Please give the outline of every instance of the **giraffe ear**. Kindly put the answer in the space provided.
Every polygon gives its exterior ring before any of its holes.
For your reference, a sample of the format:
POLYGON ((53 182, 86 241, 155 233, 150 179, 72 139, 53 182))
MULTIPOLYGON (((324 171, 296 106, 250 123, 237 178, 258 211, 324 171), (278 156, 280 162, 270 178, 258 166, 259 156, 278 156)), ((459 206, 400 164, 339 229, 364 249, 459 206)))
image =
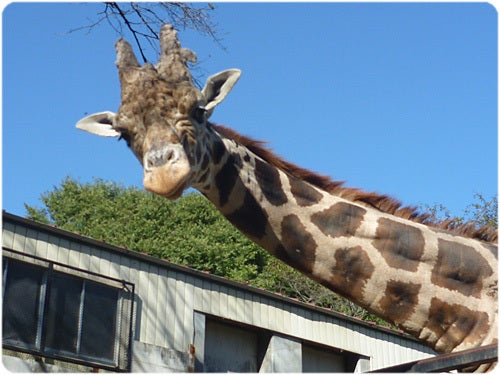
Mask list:
POLYGON ((116 114, 112 112, 107 111, 103 112, 96 113, 84 118, 77 122, 76 127, 81 130, 83 130, 96 135, 107 137, 116 137, 121 136, 119 132, 113 129, 113 121, 116 115, 116 114))
POLYGON ((223 101, 238 80, 242 72, 238 69, 230 69, 213 75, 208 78, 205 86, 202 90, 202 94, 203 94, 207 102, 205 106, 205 111, 206 109, 209 118, 213 110, 219 103, 223 101))

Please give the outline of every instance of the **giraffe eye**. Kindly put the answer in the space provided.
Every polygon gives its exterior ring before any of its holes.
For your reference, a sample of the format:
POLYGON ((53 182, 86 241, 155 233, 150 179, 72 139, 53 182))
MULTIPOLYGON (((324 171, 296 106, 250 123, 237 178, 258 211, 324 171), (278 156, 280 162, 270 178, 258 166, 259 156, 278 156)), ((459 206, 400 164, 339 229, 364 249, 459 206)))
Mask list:
POLYGON ((120 130, 120 135, 118 139, 119 142, 122 138, 127 144, 127 146, 131 146, 130 145, 131 138, 128 132, 120 130))
POLYGON ((206 111, 204 107, 196 107, 193 113, 193 117, 197 122, 202 123, 205 121, 205 117, 206 111))

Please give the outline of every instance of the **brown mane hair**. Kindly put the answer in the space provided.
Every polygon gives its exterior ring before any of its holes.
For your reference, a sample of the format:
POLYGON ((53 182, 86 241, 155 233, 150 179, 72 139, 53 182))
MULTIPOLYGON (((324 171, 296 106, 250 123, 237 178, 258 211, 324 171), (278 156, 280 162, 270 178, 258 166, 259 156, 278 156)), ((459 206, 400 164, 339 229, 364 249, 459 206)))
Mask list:
POLYGON ((290 175, 307 182, 321 189, 350 201, 374 208, 382 212, 394 215, 401 218, 424 224, 437 229, 449 231, 459 235, 477 239, 492 243, 497 241, 497 231, 489 226, 478 227, 474 222, 460 223, 451 219, 440 221, 435 220, 430 213, 422 213, 418 211, 416 207, 408 206, 402 206, 401 202, 391 197, 371 192, 366 192, 360 189, 347 187, 343 187, 344 181, 333 181, 329 177, 314 173, 282 159, 270 150, 264 146, 265 142, 255 140, 239 134, 231 129, 222 126, 210 124, 215 128, 218 133, 239 143, 264 160, 277 168, 290 175))

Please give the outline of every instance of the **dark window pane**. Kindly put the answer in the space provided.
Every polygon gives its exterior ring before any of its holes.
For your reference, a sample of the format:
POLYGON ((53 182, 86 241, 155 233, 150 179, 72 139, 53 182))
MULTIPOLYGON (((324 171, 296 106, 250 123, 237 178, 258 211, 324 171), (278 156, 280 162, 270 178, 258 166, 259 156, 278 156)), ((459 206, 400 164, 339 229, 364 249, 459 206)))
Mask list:
POLYGON ((83 284, 82 280, 62 273, 54 272, 51 281, 48 309, 44 326, 45 338, 45 347, 58 352, 62 351, 74 353, 76 354, 77 348, 78 330, 81 293, 83 284))
POLYGON ((19 262, 14 260, 9 260, 7 277, 3 302, 3 319, 2 323, 3 333, 3 341, 11 344, 27 346, 34 346, 36 343, 37 330, 39 315, 40 297, 41 285, 43 281, 44 268, 19 262))
POLYGON ((81 354, 94 357, 105 358, 110 360, 114 359, 118 294, 118 289, 106 286, 90 281, 86 281, 81 343, 81 354))

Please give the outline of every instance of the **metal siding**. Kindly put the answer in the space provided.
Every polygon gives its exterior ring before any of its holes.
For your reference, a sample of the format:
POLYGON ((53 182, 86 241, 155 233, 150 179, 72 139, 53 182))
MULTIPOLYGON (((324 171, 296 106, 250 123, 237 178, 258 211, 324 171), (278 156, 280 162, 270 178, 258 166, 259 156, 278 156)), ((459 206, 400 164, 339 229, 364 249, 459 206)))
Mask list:
POLYGON ((46 258, 47 257, 48 245, 48 241, 49 237, 47 233, 39 232, 37 236, 36 247, 36 255, 42 258, 46 258))
POLYGON ((59 240, 60 240, 58 236, 53 235, 49 235, 48 242, 47 255, 47 259, 53 261, 57 261, 58 256, 59 240))
POLYGON ((131 270, 131 259, 127 257, 123 257, 119 256, 118 257, 117 261, 119 265, 118 270, 119 274, 119 278, 127 281, 131 281, 132 283, 131 270))
POLYGON ((247 307, 248 297, 243 291, 237 290, 236 293, 236 319, 242 322, 247 323, 252 320, 248 318, 248 312, 247 307))
POLYGON ((228 289, 225 285, 220 287, 219 300, 219 315, 225 318, 229 318, 228 309, 228 289))
POLYGON ((103 251, 97 248, 93 247, 91 248, 90 259, 90 271, 100 273, 101 258, 103 251))
POLYGON ((29 254, 32 255, 36 255, 36 244, 37 232, 32 229, 27 229, 26 234, 25 244, 25 248, 24 251, 29 254))
POLYGON ((203 280, 202 287, 203 288, 202 293, 202 307, 201 311, 210 311, 211 307, 211 289, 212 283, 211 283, 207 280, 203 280))
POLYGON ((203 280, 199 278, 194 279, 194 285, 193 306, 193 310, 202 311, 203 311, 203 280))
POLYGON ((26 233, 27 231, 25 227, 19 225, 15 227, 15 231, 14 235, 13 246, 14 249, 20 251, 24 251, 24 247, 26 238, 26 233))
POLYGON ((328 342, 331 336, 329 330, 330 324, 328 324, 326 316, 319 315, 318 318, 318 326, 317 330, 319 331, 318 334, 319 340, 322 342, 328 342))
POLYGON ((158 271, 158 280, 156 293, 158 302, 157 303, 157 307, 156 316, 157 320, 156 331, 156 337, 155 339, 156 345, 164 347, 168 346, 167 343, 167 337, 169 334, 169 328, 167 324, 167 318, 169 311, 167 303, 168 299, 167 284, 168 273, 165 269, 159 268, 158 271))
POLYGON ((185 352, 189 350, 189 346, 192 342, 192 333, 194 330, 194 324, 193 315, 194 311, 193 306, 194 292, 194 278, 189 275, 186 277, 185 288, 185 299, 183 321, 183 340, 182 347, 177 349, 185 352))
POLYGON ((176 326, 177 322, 176 315, 176 281, 175 277, 176 273, 172 271, 169 271, 167 277, 167 308, 166 325, 169 332, 166 338, 169 347, 173 349, 175 344, 174 339, 175 332, 177 331, 178 327, 176 326))
POLYGON ((406 347, 404 350, 404 354, 405 352, 404 359, 403 358, 402 362, 408 362, 412 360, 413 356, 413 350, 411 346, 412 343, 406 343, 406 347))
MULTIPOLYGON (((80 249, 80 254, 78 262, 78 267, 87 270, 90 268, 90 251, 91 251, 89 246, 82 246, 80 249)), ((47 250, 50 251, 50 249, 47 250)))
POLYGON ((150 265, 143 262, 139 271, 139 288, 142 299, 142 317, 144 321, 141 338, 141 341, 147 344, 153 344, 155 339, 155 320, 157 319, 154 313, 156 298, 151 290, 153 287, 155 277, 150 273, 150 265))
POLYGON ((291 316, 291 308, 289 304, 284 304, 283 309, 283 313, 282 311, 283 317, 283 332, 287 334, 289 334, 290 330, 292 329, 291 316))
POLYGON ((404 357, 405 357, 404 349, 401 342, 401 339, 396 337, 395 340, 395 344, 392 350, 391 349, 392 354, 391 359, 392 363, 397 364, 402 362, 404 357))
POLYGON ((148 302, 149 307, 151 315, 149 321, 148 332, 148 336, 150 341, 153 345, 157 345, 157 327, 158 323, 161 318, 159 314, 158 307, 158 281, 159 275, 158 266, 150 264, 148 270, 146 271, 148 275, 147 279, 148 281, 147 296, 145 297, 148 302))
MULTIPOLYGON (((79 267, 80 269, 80 256, 79 256, 81 245, 75 242, 70 242, 69 246, 68 263, 70 265, 74 267, 79 267)), ((107 275, 107 272, 103 274, 107 275)))
POLYGON ((350 322, 349 321, 346 325, 345 330, 345 335, 344 335, 346 342, 346 349, 350 350, 351 351, 359 346, 360 336, 359 332, 356 332, 358 331, 352 328, 354 328, 354 324, 350 322), (354 330, 353 331, 351 335, 351 330, 354 330))
POLYGON ((302 309, 296 306, 292 306, 293 317, 294 323, 291 328, 291 332, 296 332, 299 337, 305 337, 306 334, 304 320, 301 314, 302 309))
MULTIPOLYGON (((362 353, 364 355, 369 356, 370 352, 370 348, 371 340, 363 339, 360 343, 359 349, 360 347, 360 353, 362 353)), ((364 337, 368 337, 369 331, 368 333, 368 328, 364 327, 360 327, 360 331, 361 333, 364 337)))
POLYGON ((185 280, 186 276, 182 273, 177 273, 176 277, 175 298, 176 303, 175 308, 175 324, 174 345, 173 349, 182 350, 186 351, 183 347, 184 341, 184 315, 185 293, 185 280))
MULTIPOLYGON (((119 255, 115 253, 112 253, 110 259, 110 276, 119 279, 128 279, 128 274, 126 278, 122 276, 122 263, 119 255)), ((125 261, 125 259, 122 260, 125 261)))
POLYGON ((266 306, 268 310, 268 323, 267 328, 275 331, 279 331, 278 326, 278 318, 274 301, 268 301, 270 302, 266 304, 266 306))
POLYGON ((254 315, 254 306, 253 302, 254 298, 253 294, 249 293, 250 292, 245 292, 246 297, 245 300, 245 308, 247 316, 247 321, 250 325, 250 323, 255 321, 256 319, 254 315))
POLYGON ((58 247, 57 261, 64 264, 69 264, 69 251, 70 253, 69 246, 69 241, 65 239, 61 239, 59 242, 58 247))
POLYGON ((381 333, 377 333, 377 337, 375 345, 377 353, 376 359, 377 357, 378 366, 376 367, 382 367, 380 366, 386 363, 388 364, 388 354, 384 344, 383 337, 382 339, 383 334, 381 333))
POLYGON ((219 316, 221 308, 220 307, 220 288, 219 284, 217 284, 213 283, 210 287, 209 292, 210 296, 209 303, 209 308, 207 312, 214 315, 219 316))
POLYGON ((99 269, 99 273, 102 274, 107 275, 111 275, 111 270, 110 272, 111 265, 110 258, 111 260, 111 255, 110 253, 105 251, 101 251, 100 254, 99 269))
POLYGON ((259 302, 260 314, 260 326, 265 328, 269 327, 269 312, 268 307, 264 302, 263 304, 264 298, 262 296, 259 302))
POLYGON ((227 303, 228 309, 227 316, 229 317, 233 317, 233 319, 235 319, 239 320, 241 319, 237 319, 237 303, 236 290, 232 289, 228 289, 226 292, 227 296, 227 303))
POLYGON ((2 226, 2 246, 4 246, 8 248, 14 248, 14 244, 13 246, 14 241, 15 225, 9 222, 3 221, 2 226))
POLYGON ((316 341, 317 332, 315 329, 315 323, 313 320, 313 316, 316 313, 308 310, 305 310, 306 324, 306 334, 305 338, 312 341, 316 341))

